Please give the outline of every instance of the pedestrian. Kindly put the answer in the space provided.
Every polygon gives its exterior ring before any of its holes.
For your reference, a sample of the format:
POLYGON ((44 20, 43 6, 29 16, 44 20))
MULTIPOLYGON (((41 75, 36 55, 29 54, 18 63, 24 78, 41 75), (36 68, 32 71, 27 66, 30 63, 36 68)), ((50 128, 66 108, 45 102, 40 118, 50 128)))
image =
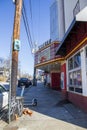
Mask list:
POLYGON ((44 81, 44 86, 46 86, 47 81, 45 76, 44 81))

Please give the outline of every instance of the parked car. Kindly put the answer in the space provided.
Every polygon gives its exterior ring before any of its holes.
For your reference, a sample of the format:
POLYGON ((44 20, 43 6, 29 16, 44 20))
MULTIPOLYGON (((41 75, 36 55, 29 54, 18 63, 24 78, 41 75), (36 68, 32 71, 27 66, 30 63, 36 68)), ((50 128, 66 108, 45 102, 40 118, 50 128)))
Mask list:
POLYGON ((8 92, 6 88, 5 89, 4 85, 0 84, 0 111, 3 107, 4 109, 8 104, 8 92))
POLYGON ((18 87, 24 86, 27 87, 28 87, 33 84, 31 82, 28 78, 20 78, 20 80, 18 80, 18 87))

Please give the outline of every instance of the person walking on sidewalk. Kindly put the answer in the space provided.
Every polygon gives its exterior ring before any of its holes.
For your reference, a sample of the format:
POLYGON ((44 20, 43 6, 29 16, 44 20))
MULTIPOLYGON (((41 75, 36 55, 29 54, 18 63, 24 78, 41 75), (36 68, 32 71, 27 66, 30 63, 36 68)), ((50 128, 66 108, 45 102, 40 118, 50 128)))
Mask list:
POLYGON ((47 80, 45 76, 44 78, 44 86, 46 86, 47 82, 47 80))

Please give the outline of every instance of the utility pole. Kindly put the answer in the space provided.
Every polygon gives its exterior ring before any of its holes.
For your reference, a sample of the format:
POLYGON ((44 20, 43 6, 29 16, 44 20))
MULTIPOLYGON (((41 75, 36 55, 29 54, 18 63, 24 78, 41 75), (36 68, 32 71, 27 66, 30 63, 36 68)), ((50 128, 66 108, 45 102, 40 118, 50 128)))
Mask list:
POLYGON ((20 46, 19 48, 20 44, 19 46, 20 42, 20 39, 19 41, 20 37, 20 26, 21 16, 22 12, 21 14, 22 10, 22 1, 24 0, 15 0, 15 10, 14 23, 13 32, 13 36, 12 51, 12 60, 11 75, 11 97, 16 97, 16 92, 17 80, 18 66, 18 53, 20 46))
POLYGON ((20 25, 22 8, 22 1, 24 0, 13 0, 13 1, 15 4, 15 9, 14 24, 13 31, 12 46, 12 53, 11 68, 11 75, 10 82, 9 97, 9 124, 10 122, 10 121, 15 119, 16 108, 15 110, 15 108, 17 103, 16 98, 16 91, 17 81, 18 65, 18 52, 20 48, 20 39, 19 41, 20 37, 20 25))

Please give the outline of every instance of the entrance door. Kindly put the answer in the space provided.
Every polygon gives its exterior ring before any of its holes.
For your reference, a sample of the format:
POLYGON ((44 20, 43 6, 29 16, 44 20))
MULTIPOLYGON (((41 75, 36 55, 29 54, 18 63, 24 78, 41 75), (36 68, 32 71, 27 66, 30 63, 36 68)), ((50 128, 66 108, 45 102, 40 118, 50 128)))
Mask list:
POLYGON ((60 90, 60 73, 51 73, 51 85, 53 89, 60 90))

